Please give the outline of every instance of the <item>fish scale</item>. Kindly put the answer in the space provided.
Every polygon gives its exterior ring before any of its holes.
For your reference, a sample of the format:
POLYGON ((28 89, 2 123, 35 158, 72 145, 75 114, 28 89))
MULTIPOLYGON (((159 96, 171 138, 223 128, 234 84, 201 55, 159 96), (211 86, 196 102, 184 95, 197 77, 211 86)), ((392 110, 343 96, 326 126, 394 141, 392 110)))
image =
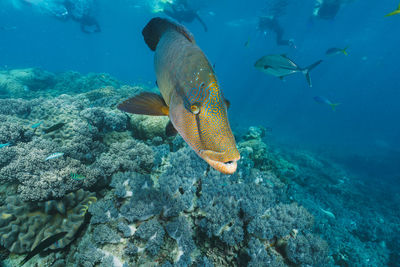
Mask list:
POLYGON ((119 105, 119 109, 132 113, 154 115, 168 115, 173 126, 194 151, 210 165, 217 170, 223 173, 230 174, 236 171, 237 165, 240 155, 227 118, 227 105, 217 81, 213 68, 204 54, 196 44, 192 34, 183 26, 162 18, 154 18, 146 26, 142 32, 146 42, 151 50, 155 51, 154 63, 158 86, 162 97, 156 95, 142 94, 128 100, 119 105), (169 112, 154 112, 155 108, 160 110, 164 107, 169 112))

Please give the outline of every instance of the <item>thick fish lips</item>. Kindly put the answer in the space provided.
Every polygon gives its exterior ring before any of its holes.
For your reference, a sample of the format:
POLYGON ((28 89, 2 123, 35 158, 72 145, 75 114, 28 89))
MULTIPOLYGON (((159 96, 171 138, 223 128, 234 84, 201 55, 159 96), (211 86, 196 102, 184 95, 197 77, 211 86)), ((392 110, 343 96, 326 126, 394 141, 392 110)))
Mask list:
POLYGON ((233 156, 231 160, 226 161, 220 160, 225 158, 229 158, 229 153, 224 152, 226 153, 217 152, 209 150, 203 150, 199 151, 199 154, 210 166, 224 174, 232 174, 236 171, 237 167, 237 162, 240 158, 240 154, 235 147, 235 151, 232 152, 233 156))

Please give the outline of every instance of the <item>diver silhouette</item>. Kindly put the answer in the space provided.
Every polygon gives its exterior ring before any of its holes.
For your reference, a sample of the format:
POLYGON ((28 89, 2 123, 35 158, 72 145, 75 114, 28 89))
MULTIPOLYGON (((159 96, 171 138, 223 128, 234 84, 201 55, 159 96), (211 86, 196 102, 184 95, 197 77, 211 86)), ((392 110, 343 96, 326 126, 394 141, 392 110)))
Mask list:
POLYGON ((289 39, 290 40, 283 39, 284 31, 283 27, 280 24, 278 20, 275 16, 261 16, 263 17, 259 17, 258 29, 265 33, 267 31, 271 31, 275 33, 276 35, 276 41, 277 45, 282 46, 286 46, 295 47, 293 40, 289 39))
POLYGON ((180 23, 187 22, 192 22, 196 19, 201 23, 203 27, 206 32, 208 31, 207 25, 205 23, 200 17, 198 14, 198 10, 191 8, 185 0, 180 0, 182 1, 177 1, 173 3, 168 3, 164 9, 164 13, 168 16, 176 20, 180 23))
POLYGON ((330 19, 334 19, 335 17, 338 13, 341 7, 342 2, 339 0, 317 0, 317 1, 314 8, 313 15, 316 17, 329 20, 330 19))
POLYGON ((89 5, 87 8, 83 11, 85 12, 76 12, 76 4, 71 0, 67 0, 63 3, 65 7, 68 12, 70 18, 80 24, 80 28, 82 32, 88 34, 101 32, 101 28, 100 25, 97 20, 92 14, 91 16, 91 9, 89 5))

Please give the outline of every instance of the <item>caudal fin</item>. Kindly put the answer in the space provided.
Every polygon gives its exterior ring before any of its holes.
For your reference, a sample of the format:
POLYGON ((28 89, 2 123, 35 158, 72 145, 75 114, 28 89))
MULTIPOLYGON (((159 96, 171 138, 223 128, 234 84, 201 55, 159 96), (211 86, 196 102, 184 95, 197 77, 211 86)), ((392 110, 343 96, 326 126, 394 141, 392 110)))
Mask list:
POLYGON ((155 51, 156 47, 163 34, 168 30, 174 30, 180 33, 184 36, 191 42, 195 42, 193 35, 183 26, 172 21, 164 18, 157 17, 150 20, 148 24, 142 29, 142 34, 146 43, 152 51, 155 51))
POLYGON ((348 50, 348 46, 346 46, 342 51, 343 54, 347 56, 348 55, 347 48, 348 50))
POLYGON ((394 11, 384 16, 387 17, 392 16, 398 14, 400 14, 400 5, 399 3, 399 7, 394 11))
POLYGON ((341 104, 339 103, 333 103, 329 104, 331 107, 333 111, 335 111, 337 106, 341 104))
POLYGON ((303 68, 303 73, 304 73, 308 83, 311 88, 312 86, 311 78, 309 72, 321 63, 324 60, 320 60, 312 64, 304 69, 303 68))

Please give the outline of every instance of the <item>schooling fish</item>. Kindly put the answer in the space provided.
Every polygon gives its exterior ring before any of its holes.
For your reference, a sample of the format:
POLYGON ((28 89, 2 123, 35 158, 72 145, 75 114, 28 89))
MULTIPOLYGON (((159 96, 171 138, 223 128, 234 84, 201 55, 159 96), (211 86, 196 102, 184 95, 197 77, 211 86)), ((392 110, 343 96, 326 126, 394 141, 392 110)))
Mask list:
POLYGON ((326 98, 322 96, 316 96, 315 95, 314 100, 319 103, 326 104, 332 107, 333 111, 337 110, 336 109, 336 105, 337 106, 341 103, 333 103, 329 100, 326 98))
POLYGON ((386 15, 385 16, 385 17, 392 16, 398 14, 400 14, 400 3, 398 7, 395 11, 394 11, 386 15))
POLYGON ((348 54, 346 50, 348 49, 348 46, 346 46, 346 47, 342 49, 340 48, 331 48, 326 51, 326 55, 334 55, 342 53, 347 56, 348 54))
POLYGON ((129 99, 119 105, 119 109, 130 113, 163 116, 169 116, 170 121, 166 129, 167 135, 179 133, 195 152, 211 166, 222 173, 231 174, 237 170, 237 162, 240 157, 229 123, 227 113, 227 103, 218 84, 213 68, 201 49, 197 46, 193 36, 185 27, 169 20, 157 17, 152 19, 145 27, 142 32, 145 42, 155 53, 154 62, 157 82, 161 95, 148 92, 144 92, 129 99))
POLYGON ((43 132, 46 134, 60 129, 66 124, 64 123, 60 122, 62 123, 58 123, 50 127, 43 130, 43 132))
POLYGON ((50 246, 55 243, 62 238, 68 233, 66 232, 61 232, 47 238, 40 243, 30 252, 28 254, 21 263, 21 267, 22 266, 33 257, 43 251, 50 246))
POLYGON ((48 156, 45 160, 45 161, 49 161, 47 160, 58 158, 63 156, 64 154, 65 153, 56 152, 58 153, 54 153, 48 156))
POLYGON ((320 60, 305 68, 300 67, 285 55, 266 55, 255 62, 255 67, 259 70, 265 73, 278 77, 282 79, 286 76, 298 72, 300 72, 304 74, 310 87, 312 87, 311 79, 309 73, 312 69, 319 65, 323 61, 320 60))

